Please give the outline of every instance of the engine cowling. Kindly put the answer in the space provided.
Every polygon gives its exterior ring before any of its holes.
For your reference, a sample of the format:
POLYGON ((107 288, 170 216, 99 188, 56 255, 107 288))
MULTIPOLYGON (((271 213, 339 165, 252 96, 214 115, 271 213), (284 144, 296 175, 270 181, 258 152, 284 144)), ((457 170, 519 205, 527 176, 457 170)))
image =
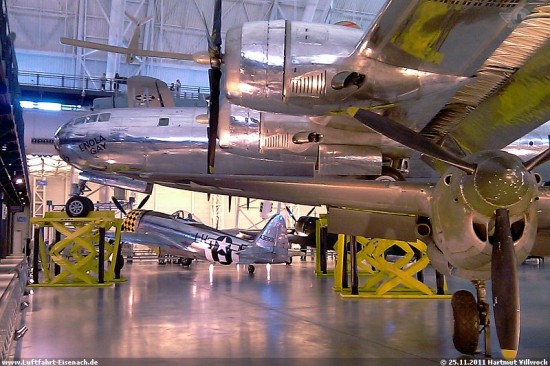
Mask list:
POLYGON ((460 267, 458 275, 464 278, 475 279, 489 279, 490 270, 492 247, 491 238, 494 234, 495 221, 495 209, 506 208, 509 212, 512 236, 518 264, 522 262, 530 253, 537 233, 537 209, 534 203, 538 192, 536 179, 533 174, 527 172, 519 158, 504 152, 484 152, 473 157, 472 161, 477 162, 477 168, 474 174, 468 174, 456 168, 450 168, 437 185, 434 194, 431 221, 435 248, 431 248, 427 254, 431 256, 434 267, 443 273, 449 273, 460 267))
POLYGON ((330 88, 333 81, 353 83, 365 78, 341 62, 351 55, 363 34, 361 30, 333 25, 278 21, 249 22, 229 30, 226 35, 226 53, 224 57, 227 97, 230 102, 258 110, 292 114, 323 114, 337 106, 339 102, 358 89, 350 90, 346 88, 330 88), (354 79, 351 75, 358 75, 354 79))

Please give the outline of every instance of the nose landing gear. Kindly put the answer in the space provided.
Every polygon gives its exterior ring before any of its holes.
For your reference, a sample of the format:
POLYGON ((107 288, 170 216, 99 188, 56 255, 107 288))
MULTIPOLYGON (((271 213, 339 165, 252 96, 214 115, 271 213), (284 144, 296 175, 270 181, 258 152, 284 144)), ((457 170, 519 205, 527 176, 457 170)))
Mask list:
POLYGON ((65 209, 66 212, 69 217, 86 217, 90 212, 94 210, 94 205, 92 201, 88 197, 82 196, 73 196, 66 202, 65 209))
POLYGON ((490 332, 490 321, 489 314, 490 310, 489 305, 486 300, 486 292, 485 281, 472 281, 477 291, 477 303, 473 294, 465 290, 459 290, 453 296, 451 301, 453 312, 454 323, 453 342, 456 349, 460 352, 466 354, 475 354, 478 346, 479 336, 483 331, 484 337, 485 357, 491 357, 490 332))

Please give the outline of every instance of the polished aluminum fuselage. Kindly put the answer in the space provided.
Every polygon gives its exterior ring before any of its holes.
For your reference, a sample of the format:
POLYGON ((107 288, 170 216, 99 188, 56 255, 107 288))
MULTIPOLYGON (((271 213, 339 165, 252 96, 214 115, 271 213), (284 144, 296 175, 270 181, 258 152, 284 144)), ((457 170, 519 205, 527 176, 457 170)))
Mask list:
MULTIPOLYGON (((224 103, 220 116, 219 148, 217 154, 216 173, 275 176, 298 176, 303 177, 343 175, 352 176, 380 175, 383 155, 404 155, 405 149, 362 126, 340 128, 314 122, 304 116, 291 116, 264 113, 224 103), (315 141, 307 140, 313 134, 320 139, 315 141)), ((150 108, 146 109, 119 109, 107 110, 74 119, 59 129, 56 135, 56 146, 60 154, 66 161, 83 170, 126 175, 146 180, 150 175, 181 176, 204 173, 206 169, 207 126, 199 122, 205 110, 198 108, 150 108)))

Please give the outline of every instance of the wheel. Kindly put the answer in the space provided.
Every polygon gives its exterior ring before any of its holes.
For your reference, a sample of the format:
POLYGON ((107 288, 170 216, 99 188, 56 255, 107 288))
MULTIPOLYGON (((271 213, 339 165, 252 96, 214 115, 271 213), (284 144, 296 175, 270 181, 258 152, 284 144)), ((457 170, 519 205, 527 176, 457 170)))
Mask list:
POLYGON ((455 348, 460 352, 466 354, 474 354, 477 349, 479 337, 479 331, 480 319, 476 301, 472 293, 465 290, 459 290, 453 295, 451 303, 453 311, 454 324, 453 341, 455 348))
POLYGON ((255 272, 255 267, 252 265, 248 265, 248 269, 247 267, 249 273, 252 274, 255 272))
MULTIPOLYGON (((77 196, 72 196, 67 202, 65 206, 65 211, 69 217, 86 217, 90 211, 90 205, 91 201, 87 197, 77 196)), ((93 207, 93 202, 92 205, 93 207)))
POLYGON ((286 265, 290 265, 292 262, 292 257, 289 257, 289 260, 285 262, 286 265))
POLYGON ((121 270, 124 266, 124 258, 119 250, 117 254, 116 261, 115 269, 114 271, 116 280, 121 278, 120 272, 121 274, 121 270))
POLYGON ((159 255, 158 260, 158 264, 161 265, 166 265, 167 263, 167 259, 165 255, 159 255))
POLYGON ((85 201, 88 208, 90 212, 95 210, 95 206, 92 200, 87 197, 83 197, 84 201, 85 201))
POLYGON ((402 174, 396 169, 391 167, 385 166, 383 168, 382 166, 382 171, 381 175, 375 178, 374 180, 379 181, 403 181, 405 180, 402 174))
POLYGON ((183 266, 188 266, 186 267, 190 266, 193 260, 192 258, 180 258, 180 260, 179 264, 181 264, 183 266))

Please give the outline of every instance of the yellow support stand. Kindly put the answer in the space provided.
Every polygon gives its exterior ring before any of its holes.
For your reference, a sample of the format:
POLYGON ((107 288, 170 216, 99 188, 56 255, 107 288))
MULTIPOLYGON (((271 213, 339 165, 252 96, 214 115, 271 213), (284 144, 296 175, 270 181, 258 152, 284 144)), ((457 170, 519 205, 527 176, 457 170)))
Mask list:
MULTIPOLYGON (((341 293, 342 297, 349 298, 451 298, 451 295, 436 295, 436 291, 417 279, 415 275, 427 267, 429 260, 426 254, 427 246, 422 241, 409 242, 381 239, 369 239, 362 237, 357 237, 357 243, 362 244, 362 249, 357 254, 357 264, 359 276, 366 279, 365 283, 359 287, 359 295, 351 295, 351 289, 342 288, 344 270, 342 258, 346 255, 345 244, 349 241, 347 236, 339 235, 337 246, 338 259, 334 273, 335 283, 334 290, 341 293), (393 263, 386 259, 385 251, 395 246, 400 248, 406 253, 393 263), (415 258, 415 251, 421 254, 419 258, 415 258)), ((348 268, 351 261, 347 258, 348 268)))
MULTIPOLYGON (((330 270, 326 269, 326 254, 327 253, 323 253, 323 248, 321 248, 321 228, 327 227, 328 221, 326 215, 322 214, 316 222, 316 240, 315 263, 315 272, 318 277, 326 277, 333 276, 334 270, 330 270), (323 260, 320 256, 325 255, 324 262, 325 270, 324 272, 322 264, 323 260)), ((325 252, 326 252, 326 248, 324 248, 325 252)))
POLYGON ((115 279, 115 271, 117 255, 119 249, 122 220, 115 218, 113 211, 93 211, 87 217, 75 218, 68 217, 64 212, 47 212, 43 218, 31 218, 31 222, 34 226, 35 238, 35 247, 34 268, 35 283, 30 286, 110 286, 121 279, 115 279), (48 248, 44 242, 43 233, 45 227, 51 227, 58 233, 56 242, 48 248), (111 228, 115 228, 115 240, 111 243, 104 238, 104 234, 111 228), (38 282, 38 257, 41 260, 44 274, 43 283, 38 282), (96 245, 105 247, 103 251, 96 249, 96 245), (111 256, 110 264, 106 263, 111 256))

